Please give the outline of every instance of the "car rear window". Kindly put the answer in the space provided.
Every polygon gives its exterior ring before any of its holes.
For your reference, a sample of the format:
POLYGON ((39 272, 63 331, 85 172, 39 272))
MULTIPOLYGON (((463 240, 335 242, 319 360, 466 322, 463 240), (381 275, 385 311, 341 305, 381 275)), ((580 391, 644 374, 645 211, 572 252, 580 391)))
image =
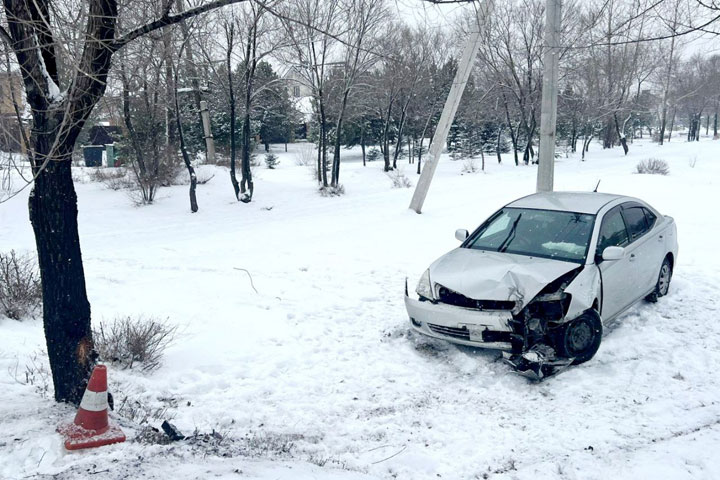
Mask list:
POLYGON ((645 214, 643 207, 635 206, 632 207, 627 207, 623 208, 623 215, 625 219, 630 236, 630 240, 633 241, 637 239, 649 230, 645 214))

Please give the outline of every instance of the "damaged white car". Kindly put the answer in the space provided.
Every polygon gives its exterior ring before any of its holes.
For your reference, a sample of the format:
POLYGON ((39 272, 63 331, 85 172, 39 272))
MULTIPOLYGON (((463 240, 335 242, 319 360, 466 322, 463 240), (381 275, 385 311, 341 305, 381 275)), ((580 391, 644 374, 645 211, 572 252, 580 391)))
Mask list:
POLYGON ((512 202, 495 213, 471 234, 466 230, 458 230, 455 235, 463 244, 436 260, 422 276, 413 295, 406 289, 405 302, 412 326, 419 333, 461 344, 504 350, 505 359, 520 372, 535 378, 542 378, 572 364, 578 364, 593 358, 600 345, 604 326, 643 298, 653 302, 667 293, 678 253, 676 226, 672 217, 662 215, 646 203, 635 198, 594 192, 551 192, 531 195, 512 202))

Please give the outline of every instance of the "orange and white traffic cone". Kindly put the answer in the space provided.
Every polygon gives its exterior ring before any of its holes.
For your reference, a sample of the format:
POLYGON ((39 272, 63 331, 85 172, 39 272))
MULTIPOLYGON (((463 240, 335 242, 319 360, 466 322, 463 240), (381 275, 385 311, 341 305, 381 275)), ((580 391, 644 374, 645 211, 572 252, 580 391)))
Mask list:
POLYGON ((107 370, 104 365, 98 365, 94 369, 73 423, 58 426, 57 431, 65 437, 65 449, 72 450, 97 447, 110 444, 124 442, 126 437, 120 428, 109 424, 108 415, 107 370))

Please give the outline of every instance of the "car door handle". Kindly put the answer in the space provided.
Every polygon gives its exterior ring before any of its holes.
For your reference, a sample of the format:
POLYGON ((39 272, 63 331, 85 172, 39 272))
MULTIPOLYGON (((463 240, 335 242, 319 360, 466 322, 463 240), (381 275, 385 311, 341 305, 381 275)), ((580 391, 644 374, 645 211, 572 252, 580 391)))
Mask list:
POLYGON ((664 237, 663 235, 659 235, 658 237, 658 241, 662 241, 664 237))
POLYGON ((629 261, 635 261, 636 256, 633 252, 630 256, 629 261))

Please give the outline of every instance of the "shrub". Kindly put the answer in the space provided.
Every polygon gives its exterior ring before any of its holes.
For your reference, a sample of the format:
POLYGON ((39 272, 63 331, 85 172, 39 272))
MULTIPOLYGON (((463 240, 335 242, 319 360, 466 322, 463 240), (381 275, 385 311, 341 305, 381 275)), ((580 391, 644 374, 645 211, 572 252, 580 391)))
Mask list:
POLYGON ((412 188, 412 182, 399 170, 393 170, 388 172, 387 171, 387 175, 391 180, 392 184, 392 188, 412 188))
POLYGON ((91 169, 89 175, 91 181, 102 183, 108 188, 116 191, 123 189, 132 188, 134 184, 133 180, 127 176, 127 171, 123 167, 115 168, 104 168, 100 167, 91 169))
POLYGON ((325 197, 342 196, 345 192, 343 185, 339 185, 335 187, 331 186, 324 187, 326 186, 320 186, 319 191, 321 196, 325 197))
POLYGON ((115 363, 124 369, 131 368, 137 363, 141 363, 143 371, 152 371, 159 367, 164 351, 172 343, 178 327, 170 325, 165 321, 152 317, 119 317, 110 325, 101 324, 98 330, 92 330, 96 349, 102 360, 115 363))
POLYGON ((380 157, 381 153, 379 149, 375 148, 372 148, 367 152, 366 159, 371 162, 376 160, 380 157))
POLYGON ((28 255, 18 255, 14 250, 7 253, 0 252, 0 313, 12 319, 18 320, 37 311, 41 305, 42 299, 42 293, 39 273, 34 259, 28 255))
POLYGON ((271 153, 267 153, 264 160, 266 165, 268 169, 274 169, 279 163, 279 159, 278 159, 277 155, 271 153))
POLYGON ((641 161, 636 167, 637 173, 642 174, 652 174, 667 175, 669 172, 669 167, 666 161, 659 159, 651 158, 646 160, 641 161))
POLYGON ((301 166, 314 166, 316 161, 316 156, 314 152, 314 147, 310 144, 308 144, 299 146, 297 153, 295 155, 295 161, 296 165, 301 166))
POLYGON ((464 173, 474 173, 478 171, 478 168, 475 159, 476 158, 470 157, 466 158, 463 162, 462 171, 464 173))

